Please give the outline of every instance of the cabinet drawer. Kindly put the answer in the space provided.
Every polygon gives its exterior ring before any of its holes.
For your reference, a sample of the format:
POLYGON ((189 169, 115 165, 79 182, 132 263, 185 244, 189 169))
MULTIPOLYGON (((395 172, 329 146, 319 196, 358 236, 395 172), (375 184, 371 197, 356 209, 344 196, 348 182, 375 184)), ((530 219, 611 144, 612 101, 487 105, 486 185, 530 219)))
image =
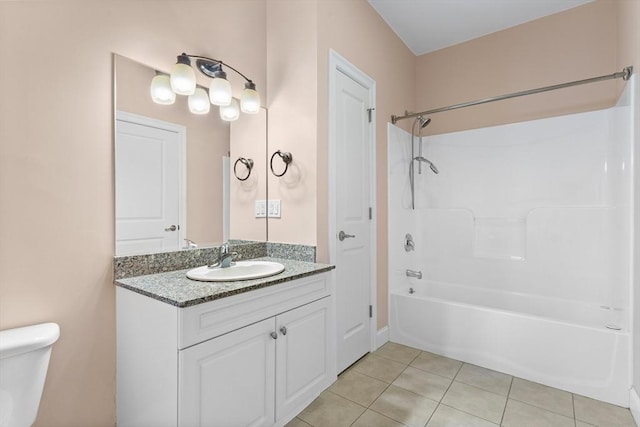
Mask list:
POLYGON ((331 293, 328 277, 329 273, 324 273, 304 278, 295 280, 194 306, 180 309, 178 314, 179 328, 178 347, 182 349, 240 328, 249 324, 257 322, 280 313, 327 296, 331 293))

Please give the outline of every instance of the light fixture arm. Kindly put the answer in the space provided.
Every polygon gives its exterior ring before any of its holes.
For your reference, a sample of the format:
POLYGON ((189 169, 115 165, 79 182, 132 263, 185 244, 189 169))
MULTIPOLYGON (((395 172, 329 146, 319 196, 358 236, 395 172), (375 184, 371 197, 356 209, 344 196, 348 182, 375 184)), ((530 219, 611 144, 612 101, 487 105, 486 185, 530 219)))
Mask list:
MULTIPOLYGON (((198 70, 203 74, 209 77, 215 77, 214 74, 210 74, 203 70, 203 64, 206 68, 207 65, 213 68, 218 67, 220 70, 222 65, 223 66, 232 70, 242 77, 249 83, 253 83, 254 82, 245 75, 233 67, 223 61, 207 57, 182 53, 184 56, 198 60, 197 65, 198 70)), ((215 70, 209 70, 213 73, 215 70)))

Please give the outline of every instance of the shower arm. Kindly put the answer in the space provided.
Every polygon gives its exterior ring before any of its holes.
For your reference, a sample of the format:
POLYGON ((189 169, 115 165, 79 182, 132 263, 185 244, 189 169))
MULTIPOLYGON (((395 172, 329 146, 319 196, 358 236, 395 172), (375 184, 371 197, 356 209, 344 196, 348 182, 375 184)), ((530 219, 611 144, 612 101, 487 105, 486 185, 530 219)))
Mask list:
POLYGON ((405 115, 401 116, 392 115, 391 120, 392 124, 396 124, 400 120, 422 116, 447 111, 503 100, 560 89, 579 85, 593 83, 601 81, 621 78, 627 82, 633 73, 633 66, 627 66, 621 72, 580 80, 539 88, 483 99, 467 102, 415 113, 409 113, 405 111, 405 115))

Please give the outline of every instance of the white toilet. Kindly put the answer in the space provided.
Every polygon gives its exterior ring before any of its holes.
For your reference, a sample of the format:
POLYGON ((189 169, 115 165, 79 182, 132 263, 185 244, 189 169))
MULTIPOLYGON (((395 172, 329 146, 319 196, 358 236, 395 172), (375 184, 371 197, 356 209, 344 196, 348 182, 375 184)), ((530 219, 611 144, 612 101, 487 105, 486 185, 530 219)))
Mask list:
POLYGON ((60 331, 58 325, 53 322, 36 325, 0 331, 0 427, 30 427, 35 422, 47 372, 52 345, 57 341, 60 331))

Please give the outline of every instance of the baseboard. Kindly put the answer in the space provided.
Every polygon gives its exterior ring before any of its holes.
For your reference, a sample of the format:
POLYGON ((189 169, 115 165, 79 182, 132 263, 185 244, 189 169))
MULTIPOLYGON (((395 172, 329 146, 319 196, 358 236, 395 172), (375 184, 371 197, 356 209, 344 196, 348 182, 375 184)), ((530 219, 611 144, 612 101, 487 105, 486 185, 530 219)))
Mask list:
POLYGON ((632 413, 634 419, 637 425, 640 426, 640 397, 637 390, 635 388, 631 388, 630 393, 630 409, 632 413))
POLYGON ((376 338, 375 346, 376 350, 389 341, 389 330, 388 326, 385 326, 377 331, 376 338))

